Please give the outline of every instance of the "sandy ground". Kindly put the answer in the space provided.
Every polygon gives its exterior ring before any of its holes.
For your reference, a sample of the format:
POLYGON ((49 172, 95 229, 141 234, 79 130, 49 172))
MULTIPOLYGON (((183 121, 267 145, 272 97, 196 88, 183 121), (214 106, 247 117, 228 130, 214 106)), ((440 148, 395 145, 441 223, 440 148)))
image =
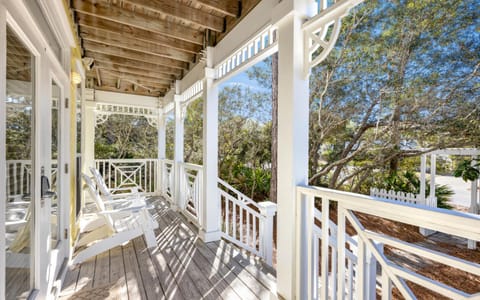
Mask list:
POLYGON ((435 178, 435 183, 437 184, 448 185, 455 193, 452 198, 451 202, 452 204, 466 207, 470 207, 471 191, 471 183, 463 181, 463 179, 450 176, 441 176, 437 175, 435 178))

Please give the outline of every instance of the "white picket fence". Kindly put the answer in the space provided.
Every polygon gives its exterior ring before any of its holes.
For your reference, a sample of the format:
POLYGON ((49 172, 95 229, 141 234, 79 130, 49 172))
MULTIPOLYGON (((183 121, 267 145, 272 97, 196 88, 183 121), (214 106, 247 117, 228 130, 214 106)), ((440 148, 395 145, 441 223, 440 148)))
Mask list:
POLYGON ((441 209, 422 206, 413 206, 409 204, 390 200, 382 200, 368 196, 315 187, 297 187, 297 215, 302 217, 296 232, 301 236, 298 255, 299 279, 297 298, 302 299, 376 299, 376 292, 384 299, 392 299, 392 287, 396 287, 405 299, 417 299, 414 293, 406 283, 408 281, 452 299, 479 298, 480 293, 472 295, 431 278, 426 277, 389 259, 383 252, 383 246, 390 246, 408 255, 416 256, 460 270, 476 276, 480 276, 480 264, 468 261, 384 234, 366 230, 354 213, 358 212, 457 236, 480 242, 480 216, 441 209), (330 210, 337 208, 337 224, 335 227, 330 220, 330 210), (347 221, 356 233, 356 241, 346 233, 347 221), (321 213, 317 212, 314 205, 316 199, 321 201, 321 213), (329 240, 318 248, 319 236, 322 241, 329 240), (316 218, 321 220, 321 227, 317 227, 316 218), (373 278, 379 278, 376 284, 373 278))
POLYGON ((138 191, 148 195, 156 194, 159 192, 157 178, 158 178, 157 169, 158 159, 96 159, 95 162, 96 168, 102 175, 107 186, 111 189, 130 187, 136 187, 138 191))
POLYGON ((263 202, 257 203, 231 186, 223 180, 218 179, 218 186, 221 208, 221 223, 222 237, 227 240, 248 251, 264 259, 267 264, 272 265, 273 257, 273 219, 276 213, 276 204, 269 202, 263 202))

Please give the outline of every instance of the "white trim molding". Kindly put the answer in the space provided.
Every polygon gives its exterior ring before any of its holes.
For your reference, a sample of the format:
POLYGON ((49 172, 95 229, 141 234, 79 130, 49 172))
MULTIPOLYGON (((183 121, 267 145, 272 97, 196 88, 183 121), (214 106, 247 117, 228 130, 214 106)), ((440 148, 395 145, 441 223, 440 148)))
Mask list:
POLYGON ((329 54, 335 45, 340 33, 341 27, 341 20, 349 13, 350 9, 363 2, 363 0, 341 0, 339 1, 333 1, 333 4, 329 5, 329 1, 320 1, 321 5, 319 14, 314 17, 303 25, 305 46, 304 47, 305 57, 304 76, 307 77, 310 73, 311 69, 321 63, 329 54), (318 51, 320 47, 322 51, 318 51))

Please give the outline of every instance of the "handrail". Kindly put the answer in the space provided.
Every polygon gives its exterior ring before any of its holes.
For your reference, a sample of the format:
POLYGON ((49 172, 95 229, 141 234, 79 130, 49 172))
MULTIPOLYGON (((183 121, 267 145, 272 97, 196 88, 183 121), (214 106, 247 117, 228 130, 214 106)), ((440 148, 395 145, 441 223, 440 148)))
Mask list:
POLYGON ((258 208, 258 204, 249 197, 244 194, 236 189, 232 186, 223 180, 219 178, 218 177, 218 182, 219 184, 224 186, 227 190, 235 194, 236 194, 238 200, 244 202, 245 202, 258 208))
POLYGON ((448 297, 458 299, 473 296, 437 280, 418 273, 414 269, 406 267, 385 256, 383 252, 383 245, 387 245, 409 254, 425 258, 436 263, 440 263, 471 274, 480 276, 480 264, 427 248, 421 244, 411 243, 386 234, 367 230, 356 216, 357 212, 379 217, 385 219, 438 231, 476 241, 480 241, 480 216, 420 205, 389 200, 382 200, 369 196, 311 186, 298 186, 297 191, 297 215, 306 217, 301 219, 296 230, 299 235, 307 235, 307 238, 300 240, 298 259, 299 267, 297 277, 302 279, 298 284, 297 297, 302 299, 353 298, 376 299, 376 290, 380 287, 382 299, 390 299, 393 285, 405 299, 416 299, 411 287, 405 283, 408 281, 448 297), (330 222, 329 213, 330 209, 336 209, 337 224, 330 222), (346 232, 347 221, 357 235, 351 239, 346 232), (321 199, 322 211, 318 213, 314 205, 316 199, 321 199), (315 223, 315 217, 323 223, 320 229, 315 223), (328 240, 328 243, 321 243, 321 250, 316 240, 328 240), (377 264, 381 267, 381 273, 377 273, 377 264), (380 283, 375 279, 381 277, 380 283), (337 205, 331 207, 332 202, 337 205))

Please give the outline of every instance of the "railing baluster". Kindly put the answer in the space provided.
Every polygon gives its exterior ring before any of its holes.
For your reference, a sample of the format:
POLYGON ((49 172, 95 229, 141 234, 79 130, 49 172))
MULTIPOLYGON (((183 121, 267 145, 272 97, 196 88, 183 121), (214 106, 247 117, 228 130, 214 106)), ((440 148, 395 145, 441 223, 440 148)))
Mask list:
MULTIPOLYGON (((354 280, 353 281, 354 273, 354 267, 352 261, 353 260, 348 259, 348 276, 347 280, 348 294, 348 298, 349 300, 353 300, 354 280)), ((341 293, 344 294, 346 290, 342 290, 341 293)), ((344 280, 342 277, 341 279, 339 274, 339 276, 339 280, 344 280)))
MULTIPOLYGON (((338 270, 337 281, 337 299, 344 299, 345 289, 345 236, 346 232, 345 221, 345 211, 342 205, 338 203, 337 210, 337 238, 338 260, 338 265, 337 272, 338 270)), ((351 260, 349 260, 349 275, 348 279, 350 284, 352 280, 351 260)), ((352 293, 349 285, 349 297, 352 293)))
POLYGON ((381 294, 382 300, 389 300, 393 299, 391 297, 392 287, 390 278, 388 276, 384 270, 382 268, 381 283, 382 290, 381 294))
POLYGON ((238 223, 239 223, 239 229, 240 227, 239 235, 240 235, 239 239, 242 243, 243 241, 243 210, 244 209, 240 208, 239 215, 240 219, 238 223))
POLYGON ((237 205, 236 203, 232 203, 233 212, 232 217, 232 222, 233 230, 232 228, 233 238, 236 239, 237 237, 237 219, 236 217, 237 205))

